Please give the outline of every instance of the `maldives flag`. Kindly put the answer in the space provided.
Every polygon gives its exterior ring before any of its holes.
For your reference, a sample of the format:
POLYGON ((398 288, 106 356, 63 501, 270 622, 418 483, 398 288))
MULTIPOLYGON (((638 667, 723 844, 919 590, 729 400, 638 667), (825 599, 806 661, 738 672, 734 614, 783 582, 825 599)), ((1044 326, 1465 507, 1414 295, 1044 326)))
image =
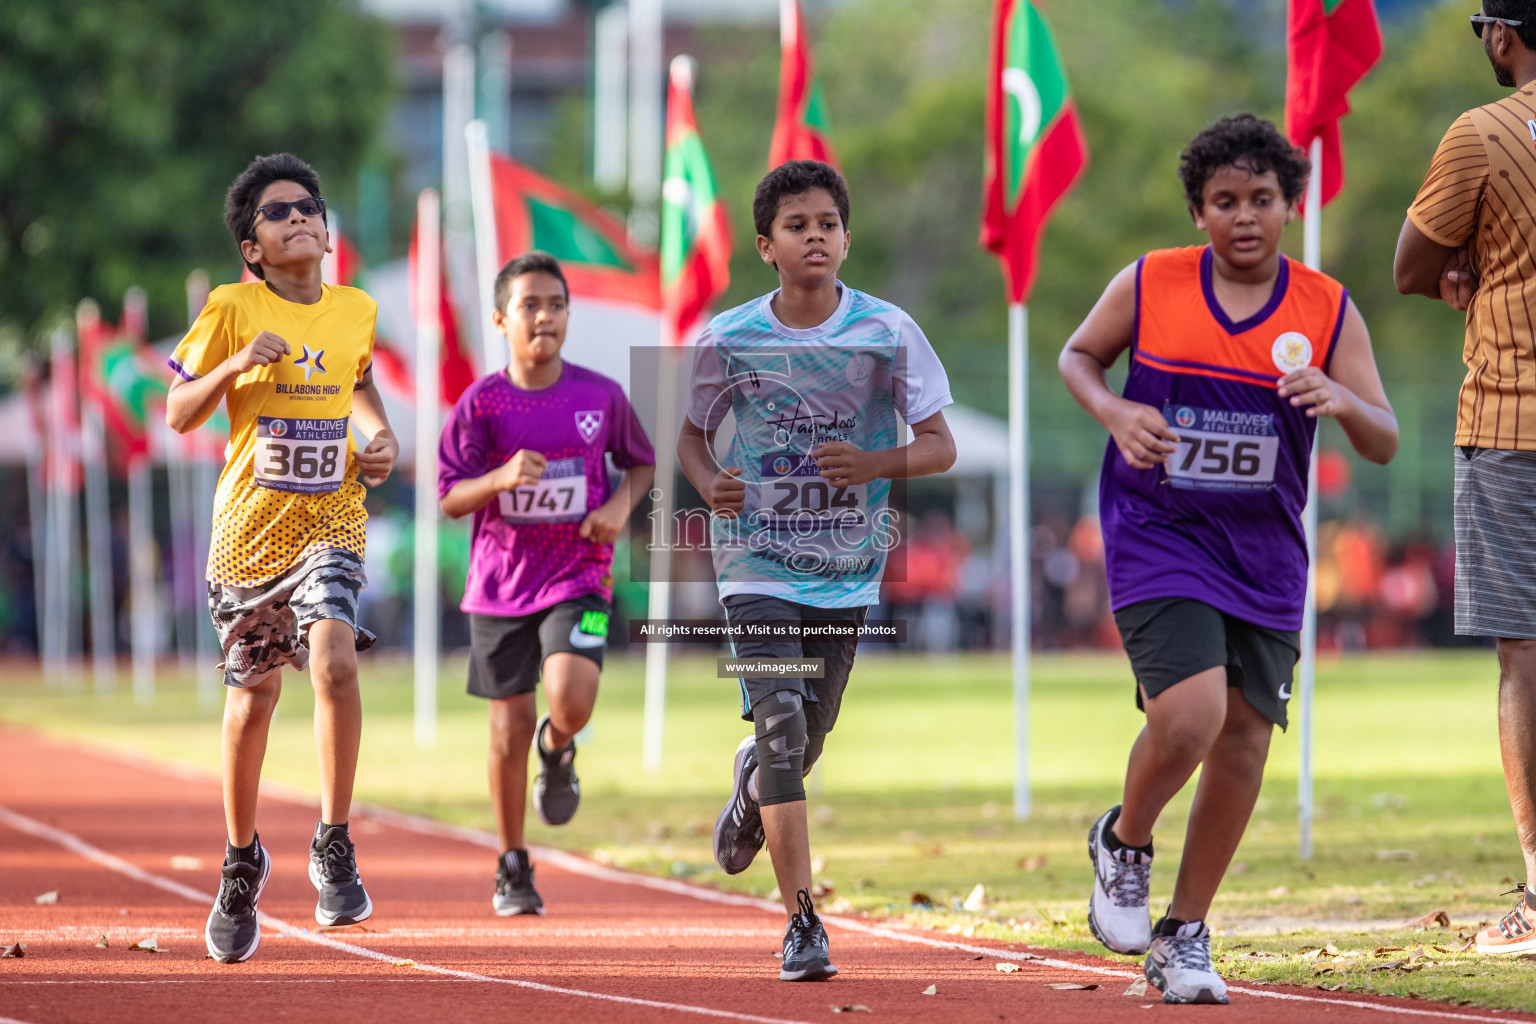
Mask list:
POLYGON ((585 199, 499 153, 488 154, 499 266, 534 248, 547 252, 560 262, 572 295, 593 297, 658 310, 661 304, 659 267, 655 254, 630 242, 623 223, 585 199))
POLYGON ((781 28, 781 66, 778 105, 768 164, 770 170, 792 160, 815 160, 838 166, 828 135, 829 126, 822 90, 815 75, 801 11, 799 0, 780 0, 781 28))
MULTIPOLYGON (((440 343, 440 401, 451 408, 475 379, 475 368, 463 347, 463 339, 452 303, 446 272, 446 259, 440 255, 439 309, 440 343)), ((390 369, 391 384, 405 396, 415 395, 414 380, 392 348, 388 356, 397 366, 390 369), (403 375, 404 380, 392 379, 403 375)), ((413 230, 408 259, 412 314, 414 319, 418 299, 416 283, 420 241, 419 226, 413 230)), ((375 358, 378 363, 379 344, 376 339, 375 358)))
POLYGON ((1051 210, 1081 175, 1087 164, 1087 150, 1078 115, 1054 40, 1036 2, 1029 0, 998 0, 995 12, 987 106, 986 159, 981 244, 1000 257, 1010 302, 1026 302, 1036 277, 1040 235, 1051 210))
POLYGON ((1382 55, 1382 39, 1373 0, 1290 0, 1288 18, 1288 71, 1286 101, 1286 131, 1294 143, 1306 149, 1319 135, 1323 139, 1322 202, 1327 203, 1343 188, 1344 174, 1339 119, 1350 111, 1346 95, 1382 55))
POLYGON ((124 301, 123 324, 119 330, 102 321, 95 303, 82 303, 77 315, 79 372, 83 396, 99 410, 108 440, 123 458, 112 460, 117 467, 149 455, 148 421, 156 403, 164 397, 165 387, 159 376, 159 360, 145 342, 145 307, 142 290, 134 289, 124 301))
POLYGON ((663 316, 666 344, 680 344, 698 321, 706 307, 728 287, 731 237, 726 211, 717 194, 710 166, 695 122, 692 102, 693 66, 690 58, 680 57, 672 61, 667 112, 666 151, 662 200, 661 261, 663 316))

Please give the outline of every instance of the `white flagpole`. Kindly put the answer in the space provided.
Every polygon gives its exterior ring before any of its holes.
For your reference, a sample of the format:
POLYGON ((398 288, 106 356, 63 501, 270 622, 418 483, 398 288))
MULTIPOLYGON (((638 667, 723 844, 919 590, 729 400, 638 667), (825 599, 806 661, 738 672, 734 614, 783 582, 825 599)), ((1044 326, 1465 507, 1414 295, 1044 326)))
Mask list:
POLYGON ((629 0, 631 52, 630 73, 630 191, 633 202, 629 223, 630 235, 644 245, 655 245, 659 235, 659 218, 664 152, 665 80, 662 0, 629 0))
MULTIPOLYGON (((82 445, 85 470, 85 494, 92 660, 95 692, 100 695, 116 689, 116 638, 113 593, 109 499, 105 434, 100 407, 96 401, 82 402, 82 445)), ((77 305, 76 322, 77 339, 81 341, 91 332, 99 332, 99 310, 94 300, 84 299, 77 305)), ((100 356, 99 335, 95 355, 100 356)), ((100 373, 98 366, 88 372, 100 373)))
POLYGON ((150 459, 146 456, 133 460, 128 472, 129 508, 129 575, 131 587, 131 653, 133 689, 136 702, 142 705, 152 705, 155 699, 156 635, 159 616, 157 585, 160 575, 153 529, 153 497, 150 459))
POLYGON ((627 136, 629 13, 625 4, 613 4, 604 8, 596 15, 594 28, 596 61, 594 72, 594 104, 593 171, 594 181, 600 190, 610 193, 618 192, 626 186, 628 157, 627 136))
POLYGON ((1009 478, 1010 574, 1012 594, 1012 624, 1011 635, 1015 745, 1014 817, 1026 821, 1032 813, 1029 759, 1031 604, 1028 543, 1029 531, 1028 382, 1027 349, 1028 323, 1027 306, 1021 303, 1009 303, 1009 478))
POLYGON ((415 373, 416 401, 414 615, 414 729, 417 746, 425 750, 435 745, 439 643, 437 450, 438 435, 441 274, 441 224, 438 192, 425 188, 418 199, 416 280, 412 282, 416 300, 415 320, 416 336, 415 373))
MULTIPOLYGON (((196 454, 191 467, 193 565, 196 571, 195 580, 199 593, 203 591, 207 560, 211 543, 213 499, 217 483, 217 469, 203 455, 194 435, 186 435, 194 442, 196 454)), ((196 674, 199 705, 205 708, 215 707, 220 701, 222 686, 217 676, 210 670, 219 660, 220 651, 216 633, 206 619, 198 615, 194 649, 201 669, 196 674)), ((193 269, 186 278, 187 322, 190 328, 206 304, 210 288, 208 276, 202 269, 193 269)))
POLYGON ((485 123, 477 120, 469 123, 464 130, 467 144, 474 243, 476 262, 483 356, 482 370, 487 373, 494 372, 505 365, 509 357, 505 342, 490 320, 494 306, 494 282, 499 269, 499 242, 495 217, 495 200, 490 170, 490 155, 485 123))
MULTIPOLYGON (((1307 548, 1308 569, 1298 677, 1300 765, 1298 779, 1299 845, 1301 859, 1310 860, 1313 855, 1314 781, 1313 775, 1314 703, 1316 659, 1316 587, 1318 454, 1314 443, 1308 470, 1308 499, 1303 516, 1307 548)), ((1319 137, 1312 141, 1309 154, 1312 169, 1308 183, 1304 224, 1304 262, 1310 269, 1320 269, 1321 247, 1322 183, 1323 140, 1319 137)))

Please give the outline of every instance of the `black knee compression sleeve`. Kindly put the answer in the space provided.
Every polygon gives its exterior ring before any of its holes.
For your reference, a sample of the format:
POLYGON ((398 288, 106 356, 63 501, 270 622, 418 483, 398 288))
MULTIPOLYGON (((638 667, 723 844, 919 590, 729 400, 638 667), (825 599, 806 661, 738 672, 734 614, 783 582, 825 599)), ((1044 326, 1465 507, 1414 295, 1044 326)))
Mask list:
POLYGON ((826 733, 818 735, 812 735, 808 737, 803 763, 803 775, 808 776, 812 768, 819 758, 823 750, 826 737, 826 733))
POLYGON ((801 695, 790 691, 779 691, 760 700, 752 708, 758 757, 757 784, 759 804, 764 806, 805 800, 803 777, 807 739, 807 725, 801 695))

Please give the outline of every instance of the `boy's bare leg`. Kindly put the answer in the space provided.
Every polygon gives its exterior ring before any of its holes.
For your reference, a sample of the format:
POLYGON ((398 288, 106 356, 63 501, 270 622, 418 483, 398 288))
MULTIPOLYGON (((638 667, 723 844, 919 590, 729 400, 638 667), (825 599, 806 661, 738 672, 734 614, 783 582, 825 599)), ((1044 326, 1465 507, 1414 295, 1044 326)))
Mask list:
POLYGON ((1206 670, 1179 682, 1152 698, 1142 694, 1148 723, 1134 743, 1129 760, 1121 811, 1112 830, 1125 845, 1140 847, 1150 842, 1156 821, 1168 802, 1182 789, 1220 734, 1227 716, 1227 674, 1224 666, 1206 670))
POLYGON ((1261 785, 1274 725, 1238 693, 1230 693, 1225 724, 1206 756, 1188 822, 1186 840, 1169 915, 1179 921, 1203 921, 1249 822, 1261 785))
POLYGON ((812 876, 806 801, 798 800, 760 807, 764 834, 787 918, 798 913, 797 894, 802 889, 809 893, 812 887, 812 876))
POLYGON ((227 832, 230 845, 239 848, 249 846, 254 840, 260 776, 267 744, 270 721, 281 691, 281 669, 274 669, 254 685, 247 687, 226 687, 226 703, 222 726, 222 780, 227 832))
POLYGON ((535 695, 530 692, 509 698, 489 700, 490 722, 490 747, 488 757, 488 772, 491 798, 501 850, 525 849, 524 830, 526 811, 529 751, 536 723, 535 695))
POLYGON ((320 768, 321 804, 321 821, 330 826, 348 822, 360 742, 362 714, 358 680, 355 634, 353 627, 341 620, 321 619, 311 625, 308 632, 311 677, 315 695, 314 732, 320 768))
POLYGON ((550 720, 544 741, 546 749, 553 751, 565 747, 589 721, 594 708, 599 686, 600 667, 586 656, 568 652, 558 652, 547 657, 543 662, 542 677, 550 720))
POLYGON ((1496 642, 1500 668, 1498 707, 1501 758, 1518 840, 1525 860, 1527 887, 1536 885, 1536 642, 1501 638, 1496 642))

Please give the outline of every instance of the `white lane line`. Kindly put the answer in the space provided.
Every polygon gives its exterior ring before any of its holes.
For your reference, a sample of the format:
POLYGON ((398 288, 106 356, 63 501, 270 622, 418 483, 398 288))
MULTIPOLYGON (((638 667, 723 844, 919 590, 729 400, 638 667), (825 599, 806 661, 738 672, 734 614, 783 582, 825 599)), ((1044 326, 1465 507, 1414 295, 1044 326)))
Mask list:
MULTIPOLYGON (((0 806, 0 822, 26 834, 52 842, 82 857, 143 883, 204 906, 211 905, 214 896, 148 872, 73 835, 0 806)), ((413 969, 436 975, 468 981, 506 985, 527 990, 755 1024, 804 1024, 808 1023, 697 1006, 567 988, 523 980, 489 976, 421 963, 412 962, 413 969)), ((380 962, 392 964, 409 958, 384 953, 297 928, 262 912, 261 924, 281 930, 312 944, 380 962)))
MULTIPOLYGON (((567 871, 596 880, 637 887, 721 905, 756 908, 776 915, 784 911, 779 904, 757 898, 606 867, 558 849, 535 846, 529 849, 532 854, 567 871)), ((1011 960, 1035 962, 1053 968, 1109 977, 1140 978, 1142 973, 1092 965, 1008 949, 955 943, 915 933, 897 931, 850 918, 826 916, 822 919, 828 925, 894 941, 1011 960)), ((1243 986, 1228 986, 1229 993, 1286 1001, 1350 1007, 1404 1016, 1496 1024, 1507 1024, 1513 1018, 1376 1003, 1359 999, 1304 995, 1243 986)), ((408 831, 441 838, 454 839, 499 852, 497 837, 484 830, 447 824, 378 805, 353 802, 357 813, 408 831)), ((130 750, 89 748, 91 753, 182 779, 207 781, 216 780, 215 775, 183 762, 154 758, 130 750)), ((315 797, 279 783, 271 787, 273 796, 310 807, 317 803, 315 797)), ((270 784, 263 783, 264 794, 270 784)))
POLYGON ((22 1021, 14 1018, 0 1016, 0 1024, 31 1024, 31 1022, 22 1021))

